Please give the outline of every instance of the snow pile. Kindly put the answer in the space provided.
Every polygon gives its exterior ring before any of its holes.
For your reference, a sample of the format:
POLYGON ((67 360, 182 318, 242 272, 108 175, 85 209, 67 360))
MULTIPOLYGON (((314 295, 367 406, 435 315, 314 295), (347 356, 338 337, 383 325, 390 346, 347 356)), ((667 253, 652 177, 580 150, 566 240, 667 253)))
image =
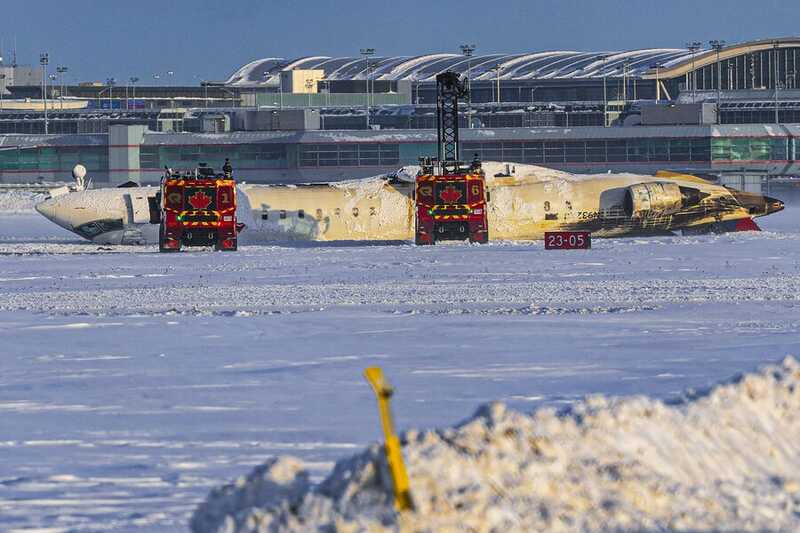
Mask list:
POLYGON ((399 515, 393 511, 389 475, 378 444, 357 456, 338 462, 331 474, 318 486, 313 486, 301 463, 291 458, 274 459, 234 483, 212 491, 190 522, 194 532, 354 530, 594 531, 619 530, 800 530, 800 364, 788 356, 782 363, 739 378, 703 394, 692 393, 676 406, 643 397, 620 399, 593 396, 562 414, 546 408, 529 415, 515 412, 498 403, 481 407, 474 417, 458 427, 435 431, 408 431, 404 437, 404 451, 416 510, 399 515))
POLYGON ((35 212, 34 208, 36 204, 42 201, 46 198, 47 194, 28 191, 17 191, 11 190, 9 191, 0 191, 0 215, 13 214, 30 214, 35 212))

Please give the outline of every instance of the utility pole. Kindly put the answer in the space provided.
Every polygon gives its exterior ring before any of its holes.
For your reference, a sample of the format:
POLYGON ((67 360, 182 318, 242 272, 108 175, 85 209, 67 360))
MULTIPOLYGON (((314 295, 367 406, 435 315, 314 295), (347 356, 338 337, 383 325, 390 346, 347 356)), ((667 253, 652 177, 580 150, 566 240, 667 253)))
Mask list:
POLYGON ((467 74, 466 78, 467 96, 467 109, 468 129, 473 127, 472 121, 471 98, 472 95, 471 90, 471 58, 476 48, 475 44, 464 44, 460 46, 462 53, 467 59, 467 74))
POLYGON ((686 48, 691 52, 691 71, 690 75, 687 79, 687 81, 691 86, 692 102, 694 103, 696 96, 696 82, 695 59, 695 55, 697 51, 701 49, 702 43, 698 41, 694 41, 686 44, 686 48))
POLYGON ((711 47, 715 50, 716 54, 717 78, 717 101, 716 105, 717 119, 717 123, 721 124, 721 74, 720 54, 726 43, 724 40, 711 40, 709 43, 711 47))
POLYGON ((47 134, 49 133, 47 109, 47 66, 49 62, 49 57, 47 53, 40 53, 40 64, 42 68, 42 97, 44 112, 44 133, 47 134))
POLYGON ((370 69, 371 65, 370 61, 370 57, 375 54, 375 48, 361 48, 359 53, 363 56, 366 63, 366 85, 365 89, 366 97, 366 129, 370 129, 370 92, 369 88, 370 78, 370 69))

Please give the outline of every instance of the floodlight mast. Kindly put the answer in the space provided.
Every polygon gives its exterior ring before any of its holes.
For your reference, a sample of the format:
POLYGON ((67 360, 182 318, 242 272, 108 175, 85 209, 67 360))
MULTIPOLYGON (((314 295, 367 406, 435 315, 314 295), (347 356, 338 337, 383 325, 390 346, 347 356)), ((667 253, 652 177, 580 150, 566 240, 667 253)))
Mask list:
POLYGON ((695 55, 697 51, 701 50, 702 46, 702 43, 698 41, 693 41, 686 44, 686 48, 690 51, 691 55, 691 75, 687 77, 687 81, 691 86, 692 103, 694 103, 696 98, 696 82, 695 59, 695 55))
POLYGON ((461 163, 459 157, 459 134, 458 99, 468 97, 468 90, 466 84, 457 73, 450 71, 436 75, 437 89, 437 121, 438 163, 442 175, 457 174, 461 169, 461 163))
POLYGON ((467 59, 466 85, 467 89, 467 110, 468 128, 473 128, 472 118, 471 97, 471 58, 477 47, 473 44, 464 44, 460 46, 462 53, 467 59))

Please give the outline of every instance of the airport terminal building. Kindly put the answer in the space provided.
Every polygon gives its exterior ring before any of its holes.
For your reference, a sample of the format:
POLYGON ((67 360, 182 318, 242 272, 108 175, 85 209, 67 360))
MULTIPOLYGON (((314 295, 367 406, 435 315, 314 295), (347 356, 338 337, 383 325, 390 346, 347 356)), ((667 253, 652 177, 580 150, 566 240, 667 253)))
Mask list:
POLYGON ((505 55, 434 54, 414 57, 309 57, 292 60, 268 58, 247 63, 224 81, 189 90, 181 87, 126 90, 97 87, 47 88, 50 105, 46 136, 44 113, 29 104, 43 101, 40 86, 7 86, 7 97, 26 97, 29 102, 0 110, 0 183, 66 180, 74 163, 84 163, 97 184, 118 184, 126 181, 157 182, 165 166, 181 169, 204 161, 216 167, 230 157, 240 179, 264 184, 338 180, 378 174, 435 154, 435 75, 449 69, 470 77, 471 99, 463 108, 461 141, 464 157, 543 165, 578 172, 653 172, 664 169, 714 176, 734 185, 752 188, 771 178, 791 179, 800 175, 800 91, 797 87, 800 38, 780 38, 723 46, 607 52, 552 51, 505 55))

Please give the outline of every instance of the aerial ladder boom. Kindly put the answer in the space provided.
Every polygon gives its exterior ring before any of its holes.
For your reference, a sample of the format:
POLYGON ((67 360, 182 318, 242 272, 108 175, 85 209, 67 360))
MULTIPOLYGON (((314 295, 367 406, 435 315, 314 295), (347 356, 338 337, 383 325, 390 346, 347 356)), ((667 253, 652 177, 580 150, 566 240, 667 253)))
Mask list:
POLYGON ((459 127, 458 106, 459 98, 466 98, 468 94, 466 84, 457 73, 448 71, 437 75, 437 124, 438 158, 440 169, 440 173, 445 175, 458 173, 461 169, 459 153, 459 127))

